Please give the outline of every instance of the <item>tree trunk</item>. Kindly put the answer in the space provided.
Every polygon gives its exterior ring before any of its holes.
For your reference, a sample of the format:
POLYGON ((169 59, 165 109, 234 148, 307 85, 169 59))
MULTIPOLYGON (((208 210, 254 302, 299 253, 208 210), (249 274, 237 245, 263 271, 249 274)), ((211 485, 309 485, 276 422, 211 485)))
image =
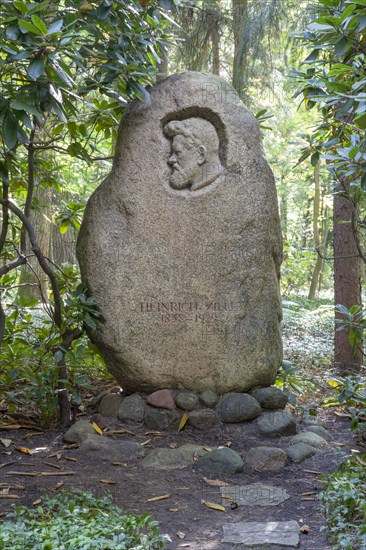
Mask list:
MULTIPOLYGON (((350 199, 339 194, 334 194, 334 294, 335 304, 340 304, 349 308, 353 305, 361 305, 360 265, 360 259, 352 226, 353 205, 350 199)), ((349 332, 345 330, 337 330, 338 327, 336 323, 334 363, 338 371, 342 374, 358 371, 362 363, 362 353, 360 349, 357 349, 355 354, 352 353, 352 348, 348 340, 348 336, 349 332)), ((336 310, 335 319, 341 319, 344 317, 336 310)))
POLYGON ((212 30, 211 36, 212 48, 212 71, 214 75, 220 76, 220 36, 219 27, 220 25, 218 16, 213 25, 212 30))
POLYGON ((322 260, 321 255, 320 247, 319 224, 320 198, 320 183, 319 179, 320 171, 320 162, 319 160, 314 169, 314 190, 313 217, 313 234, 314 248, 317 253, 317 257, 316 262, 312 276, 308 297, 308 299, 314 300, 318 283, 322 260))
MULTIPOLYGON (((34 209, 30 211, 29 219, 37 234, 39 245, 44 255, 48 257, 50 246, 52 226, 50 219, 51 188, 36 187, 34 197, 41 207, 39 211, 34 209)), ((28 300, 37 299, 48 299, 48 279, 35 257, 30 257, 26 265, 21 268, 19 283, 23 286, 19 286, 19 295, 24 297, 28 300)), ((26 251, 27 255, 31 253, 31 247, 28 235, 25 233, 26 251)))
POLYGON ((247 0, 232 0, 233 20, 234 44, 234 50, 233 73, 232 82, 233 86, 241 98, 244 96, 244 72, 246 60, 245 38, 244 34, 245 28, 245 18, 247 11, 247 0))
POLYGON ((329 211, 328 207, 325 207, 323 218, 322 228, 321 233, 322 237, 321 238, 322 242, 321 249, 321 255, 320 253, 321 258, 318 281, 318 292, 320 292, 322 287, 324 269, 325 265, 325 260, 329 230, 329 211))

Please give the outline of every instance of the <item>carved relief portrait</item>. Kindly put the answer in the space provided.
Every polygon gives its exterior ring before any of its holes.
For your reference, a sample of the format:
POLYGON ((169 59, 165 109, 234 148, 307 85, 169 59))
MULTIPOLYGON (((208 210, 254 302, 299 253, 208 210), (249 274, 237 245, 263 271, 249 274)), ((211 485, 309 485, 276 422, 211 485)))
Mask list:
POLYGON ((171 154, 168 163, 172 170, 170 178, 170 187, 176 190, 188 190, 194 192, 210 185, 222 178, 224 170, 219 157, 219 148, 220 144, 216 129, 209 121, 203 118, 193 117, 182 121, 174 120, 165 125, 164 130, 165 135, 172 139, 171 150, 171 154))

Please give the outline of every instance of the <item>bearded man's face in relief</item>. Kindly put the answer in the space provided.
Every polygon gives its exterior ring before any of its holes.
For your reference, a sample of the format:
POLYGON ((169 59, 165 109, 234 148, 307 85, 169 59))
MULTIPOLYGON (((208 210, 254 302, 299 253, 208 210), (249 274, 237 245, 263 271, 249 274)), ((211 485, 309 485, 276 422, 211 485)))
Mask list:
POLYGON ((170 182, 171 186, 175 189, 184 189, 202 178, 202 166, 204 159, 204 147, 196 146, 187 138, 179 133, 173 138, 172 149, 172 153, 169 159, 168 164, 172 167, 173 171, 171 175, 170 182))

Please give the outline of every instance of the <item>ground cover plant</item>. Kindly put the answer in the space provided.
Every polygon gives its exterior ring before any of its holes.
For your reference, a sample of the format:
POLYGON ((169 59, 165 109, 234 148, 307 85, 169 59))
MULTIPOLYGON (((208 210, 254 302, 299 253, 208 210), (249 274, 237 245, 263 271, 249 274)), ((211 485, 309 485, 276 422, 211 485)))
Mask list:
POLYGON ((111 497, 107 495, 101 498, 95 498, 91 492, 74 491, 70 492, 62 492, 52 497, 44 497, 42 504, 33 509, 21 506, 15 508, 8 521, 2 524, 0 532, 0 548, 7 550, 29 550, 33 549, 52 550, 97 549, 104 550, 110 549, 117 550, 153 550, 164 547, 164 536, 160 534, 158 524, 147 514, 139 517, 127 514, 118 507, 113 505, 111 497))

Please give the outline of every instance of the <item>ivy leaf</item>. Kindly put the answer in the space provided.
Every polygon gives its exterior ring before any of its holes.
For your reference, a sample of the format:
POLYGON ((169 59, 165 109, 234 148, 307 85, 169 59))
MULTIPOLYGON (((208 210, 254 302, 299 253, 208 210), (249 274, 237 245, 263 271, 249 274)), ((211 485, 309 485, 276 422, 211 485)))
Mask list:
POLYGON ((2 131, 2 136, 6 146, 11 150, 17 142, 18 124, 16 118, 10 113, 6 113, 3 120, 2 131))

